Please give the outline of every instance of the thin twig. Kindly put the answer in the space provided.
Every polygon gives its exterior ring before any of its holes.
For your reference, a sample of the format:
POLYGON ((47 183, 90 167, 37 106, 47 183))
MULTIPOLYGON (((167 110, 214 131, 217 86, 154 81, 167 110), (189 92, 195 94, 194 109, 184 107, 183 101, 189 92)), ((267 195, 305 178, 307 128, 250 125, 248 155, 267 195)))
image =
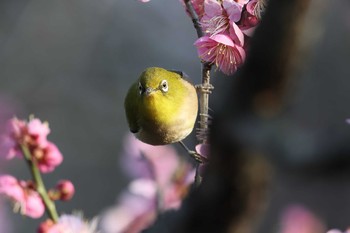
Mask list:
POLYGON ((56 208, 55 204, 50 198, 46 189, 39 170, 38 168, 35 160, 33 160, 30 152, 27 146, 23 145, 21 145, 21 149, 23 153, 24 157, 26 161, 29 166, 30 170, 33 180, 35 183, 37 192, 38 192, 42 199, 46 208, 46 211, 50 218, 55 222, 57 222, 59 217, 56 208))
POLYGON ((196 30, 198 38, 203 36, 203 32, 200 24, 198 16, 193 6, 191 1, 189 0, 184 0, 186 7, 186 8, 190 15, 194 26, 196 30))
POLYGON ((179 141, 179 143, 187 152, 194 160, 200 164, 201 163, 205 162, 205 158, 195 151, 191 150, 181 141, 179 141))
POLYGON ((199 127, 197 130, 197 139, 203 144, 208 144, 209 124, 209 96, 212 91, 214 87, 210 84, 210 76, 211 64, 207 62, 202 62, 202 84, 196 86, 197 89, 199 93, 199 104, 200 108, 199 119, 200 117, 199 123, 199 127))
MULTIPOLYGON (((199 128, 197 128, 197 139, 200 143, 204 144, 208 144, 209 124, 209 113, 208 115, 209 107, 209 95, 214 87, 210 83, 210 72, 212 64, 201 60, 202 66, 202 83, 196 86, 199 93, 199 128)), ((201 26, 199 20, 198 16, 195 10, 191 1, 189 0, 184 0, 185 4, 186 4, 186 8, 190 15, 194 26, 196 30, 198 38, 202 37, 204 34, 201 26)), ((199 173, 197 168, 196 171, 195 182, 197 185, 201 183, 202 178, 199 173)))

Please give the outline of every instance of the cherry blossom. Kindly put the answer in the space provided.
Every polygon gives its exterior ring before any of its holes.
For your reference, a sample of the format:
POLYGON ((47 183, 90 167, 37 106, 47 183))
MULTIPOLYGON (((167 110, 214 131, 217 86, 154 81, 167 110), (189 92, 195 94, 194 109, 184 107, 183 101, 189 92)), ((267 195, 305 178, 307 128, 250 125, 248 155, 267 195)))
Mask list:
MULTIPOLYGON (((204 0, 190 0, 191 5, 192 3, 193 8, 197 15, 199 19, 199 20, 203 17, 204 13, 204 0)), ((180 0, 180 1, 185 9, 186 9, 186 13, 191 17, 191 15, 187 9, 186 7, 185 0, 180 0)))
POLYGON ((64 214, 59 217, 57 224, 56 222, 55 224, 52 220, 47 220, 41 224, 40 225, 38 231, 40 233, 92 233, 96 232, 96 228, 97 224, 96 220, 89 222, 83 219, 83 218, 80 214, 74 215, 70 215, 64 214))
POLYGON ((60 180, 57 184, 54 189, 49 190, 49 195, 52 200, 59 200, 66 201, 70 200, 74 196, 75 190, 74 186, 72 182, 68 180, 60 180))
POLYGON ((51 132, 46 122, 41 122, 38 118, 33 118, 28 122, 14 118, 8 121, 5 133, 2 137, 0 144, 0 155, 7 159, 11 159, 16 156, 23 157, 22 146, 26 147, 29 151, 33 159, 35 159, 38 164, 39 170, 44 173, 52 172, 57 166, 61 164, 63 157, 56 145, 51 142, 47 140, 47 135, 51 132))
POLYGON ((240 46, 234 43, 228 35, 219 34, 210 37, 206 36, 199 38, 194 44, 197 48, 198 54, 201 59, 207 62, 214 64, 224 73, 228 75, 233 74, 237 69, 245 60, 245 53, 244 49, 240 46))
POLYGON ((212 36, 219 34, 228 34, 234 42, 243 47, 244 42, 244 38, 243 34, 236 24, 240 20, 242 11, 242 5, 232 0, 223 0, 222 4, 215 0, 206 0, 204 6, 204 15, 201 21, 202 26, 204 31, 207 35, 212 36))
POLYGON ((325 227, 321 221, 314 215, 312 213, 302 206, 298 205, 290 205, 283 214, 282 218, 281 227, 280 233, 321 233, 325 232, 325 227))
POLYGON ((14 203, 15 208, 18 208, 21 214, 34 218, 39 218, 43 215, 45 211, 45 207, 43 202, 40 196, 34 188, 31 182, 19 181, 14 177, 10 175, 0 175, 0 193, 7 197, 11 199, 14 203))

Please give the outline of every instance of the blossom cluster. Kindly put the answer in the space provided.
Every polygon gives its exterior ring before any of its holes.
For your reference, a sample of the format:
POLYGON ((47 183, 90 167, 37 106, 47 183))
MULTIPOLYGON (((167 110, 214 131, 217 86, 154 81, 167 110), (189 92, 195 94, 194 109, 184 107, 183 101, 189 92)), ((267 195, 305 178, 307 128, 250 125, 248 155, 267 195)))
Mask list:
MULTIPOLYGON (((25 158, 32 168, 37 170, 42 173, 48 173, 53 171, 63 161, 63 156, 54 143, 47 140, 47 136, 50 132, 48 125, 35 118, 30 119, 28 122, 14 118, 8 121, 4 134, 1 136, 0 147, 0 157, 7 159, 12 159, 16 157, 21 158, 25 158)), ((20 180, 9 174, 2 174, 0 177, 0 193, 8 198, 13 202, 15 209, 23 215, 33 218, 40 218, 44 213, 46 209, 42 195, 38 190, 38 184, 36 179, 26 181, 20 180)), ((74 195, 74 186, 69 180, 60 180, 55 188, 49 189, 48 195, 51 200, 68 200, 74 195)), ((39 174, 32 175, 38 178, 39 174)))
POLYGON ((139 232, 152 224, 159 213, 172 209, 176 209, 180 207, 182 200, 187 193, 194 179, 195 172, 191 165, 182 159, 171 145, 159 146, 153 146, 143 143, 130 134, 125 140, 123 156, 121 162, 125 171, 132 179, 126 190, 120 195, 116 205, 105 212, 102 216, 101 222, 102 232, 106 233, 139 232))
POLYGON ((197 47, 198 55, 204 61, 216 65, 219 70, 228 75, 233 74, 237 69, 245 60, 248 41, 252 35, 261 18, 261 14, 265 7, 265 0, 191 0, 192 5, 199 19, 204 35, 195 41, 194 45, 197 47))
POLYGON ((61 215, 57 222, 58 223, 56 223, 50 219, 47 220, 40 224, 39 228, 38 229, 38 233, 94 233, 98 231, 96 231, 97 225, 97 219, 92 220, 94 221, 89 222, 83 218, 82 214, 78 213, 76 214, 69 215, 65 214, 61 215))
POLYGON ((58 165, 60 165, 63 159, 62 155, 58 149, 55 144, 47 140, 47 136, 50 132, 48 124, 49 123, 43 122, 36 118, 32 119, 28 122, 23 121, 16 118, 13 118, 8 122, 5 133, 6 134, 2 135, 0 147, 0 156, 4 157, 7 159, 11 159, 15 157, 23 157, 23 147, 27 147, 33 159, 37 163, 39 170, 44 173, 52 172, 58 165))

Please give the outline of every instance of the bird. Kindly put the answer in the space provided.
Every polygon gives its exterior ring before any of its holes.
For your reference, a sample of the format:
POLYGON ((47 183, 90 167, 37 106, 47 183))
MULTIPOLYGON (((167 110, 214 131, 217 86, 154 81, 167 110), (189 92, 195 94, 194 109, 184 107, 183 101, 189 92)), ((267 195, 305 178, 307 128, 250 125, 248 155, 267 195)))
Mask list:
POLYGON ((183 72, 179 71, 170 70, 158 67, 149 67, 144 70, 136 81, 130 87, 125 98, 124 105, 127 121, 131 132, 142 142, 152 145, 164 145, 179 142, 183 145, 182 140, 188 136, 192 131, 196 121, 198 110, 198 99, 196 89, 187 79, 187 77, 183 72))

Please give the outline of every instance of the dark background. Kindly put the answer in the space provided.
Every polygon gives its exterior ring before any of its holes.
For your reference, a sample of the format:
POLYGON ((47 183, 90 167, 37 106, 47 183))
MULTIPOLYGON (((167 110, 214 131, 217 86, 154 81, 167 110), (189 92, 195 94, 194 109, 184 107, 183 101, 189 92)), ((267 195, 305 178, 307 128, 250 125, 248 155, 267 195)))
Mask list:
MULTIPOLYGON (((197 37, 190 20, 177 0, 167 1, 153 0, 146 4, 131 0, 58 0, 1 0, 0 8, 0 106, 9 106, 2 117, 15 115, 26 119, 30 113, 50 123, 51 132, 49 139, 57 144, 64 156, 64 163, 52 173, 44 177, 49 187, 62 178, 72 179, 77 191, 73 201, 58 205, 59 211, 69 213, 73 210, 82 210, 87 218, 95 216, 108 206, 113 204, 118 194, 127 184, 127 178, 123 176, 118 164, 123 138, 128 129, 124 115, 123 102, 127 89, 143 69, 151 65, 182 70, 189 75, 194 83, 200 83, 200 64, 193 43, 197 37)), ((350 173, 348 167, 347 153, 350 142, 350 125, 345 124, 345 119, 350 117, 350 13, 350 5, 347 1, 335 0, 331 2, 314 0, 311 14, 317 14, 319 20, 306 31, 306 51, 310 52, 299 62, 306 67, 301 74, 296 76, 290 90, 290 102, 285 123, 290 138, 283 147, 284 153, 277 158, 273 158, 281 169, 277 169, 272 197, 272 204, 267 216, 267 225, 276 224, 281 208, 290 203, 302 203, 314 211, 332 227, 344 228, 350 224, 350 173), (345 153, 334 153, 340 148, 345 153)), ((11 213, 11 205, 7 204, 7 209, 13 225, 13 233, 35 232, 37 226, 41 220, 33 220, 11 213)), ((23 162, 17 159, 4 164, 2 160, 0 168, 23 179, 29 178, 29 174, 23 162)), ((214 75, 213 81, 216 86, 211 107, 215 112, 215 92, 225 87, 225 77, 214 75)))

